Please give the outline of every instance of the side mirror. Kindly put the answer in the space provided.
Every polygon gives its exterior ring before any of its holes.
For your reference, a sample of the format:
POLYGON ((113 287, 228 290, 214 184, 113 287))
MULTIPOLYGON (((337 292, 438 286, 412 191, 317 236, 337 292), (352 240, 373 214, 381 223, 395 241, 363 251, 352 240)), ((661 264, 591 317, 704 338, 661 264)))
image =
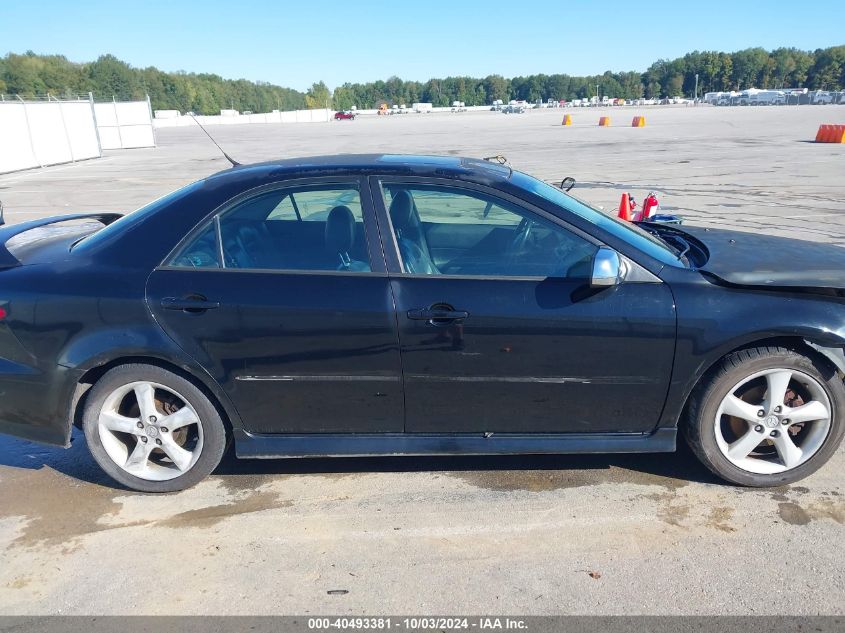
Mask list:
POLYGON ((593 258, 590 282, 590 286, 594 288, 599 288, 615 286, 621 283, 624 278, 626 270, 624 263, 616 251, 607 247, 600 247, 593 258))
POLYGON ((573 177, 565 177, 561 182, 559 186, 560 189, 567 192, 573 188, 576 182, 573 177))
POLYGON ((0 226, 4 225, 5 223, 3 208, 3 204, 1 200, 0 203, 0 226))

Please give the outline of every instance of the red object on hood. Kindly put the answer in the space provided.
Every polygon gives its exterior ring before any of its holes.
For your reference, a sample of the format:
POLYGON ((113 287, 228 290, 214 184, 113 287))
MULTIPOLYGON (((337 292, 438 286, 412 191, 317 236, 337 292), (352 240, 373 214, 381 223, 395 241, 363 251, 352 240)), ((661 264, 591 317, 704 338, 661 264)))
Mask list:
POLYGON ((652 192, 644 199, 642 207, 642 219, 646 220, 654 214, 657 210, 658 205, 658 201, 656 195, 652 192))

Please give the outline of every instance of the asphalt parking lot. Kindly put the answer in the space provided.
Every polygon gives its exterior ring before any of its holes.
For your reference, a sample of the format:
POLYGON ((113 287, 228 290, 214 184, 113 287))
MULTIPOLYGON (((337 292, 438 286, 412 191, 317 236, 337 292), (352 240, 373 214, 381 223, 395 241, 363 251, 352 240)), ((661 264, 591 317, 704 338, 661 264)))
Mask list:
MULTIPOLYGON (((669 455, 342 459, 255 462, 226 458, 216 474, 189 491, 152 497, 115 488, 94 464, 79 433, 69 451, 0 437, 0 614, 438 614, 461 613, 562 614, 843 614, 845 607, 845 448, 815 475, 792 486, 766 490, 741 489, 717 482, 686 449, 669 455)), ((505 155, 514 167, 552 181, 573 175, 579 183, 572 192, 608 210, 617 207, 621 192, 657 192, 664 211, 683 215, 689 223, 739 228, 845 245, 845 145, 812 144, 818 125, 845 120, 845 106, 800 107, 573 110, 574 127, 560 127, 560 110, 507 115, 492 112, 374 117, 322 124, 218 126, 209 129, 228 154, 244 163, 279 157, 355 152, 437 153, 476 156, 505 155), (647 127, 629 128, 632 115, 644 113, 647 127), (613 116, 614 128, 596 127, 601 114, 613 116)), ((9 223, 65 212, 132 209, 179 186, 229 166, 201 131, 193 127, 158 130, 158 148, 109 152, 102 159, 0 176, 0 193, 9 223)))

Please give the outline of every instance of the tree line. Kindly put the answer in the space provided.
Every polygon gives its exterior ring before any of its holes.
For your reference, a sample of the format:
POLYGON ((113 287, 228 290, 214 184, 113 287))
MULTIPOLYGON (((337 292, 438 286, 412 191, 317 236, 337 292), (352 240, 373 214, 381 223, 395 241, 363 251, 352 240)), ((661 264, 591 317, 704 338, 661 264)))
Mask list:
POLYGON ((658 60, 645 71, 606 72, 600 75, 539 74, 509 78, 494 74, 483 78, 449 77, 424 82, 403 80, 397 77, 366 83, 344 83, 332 92, 324 82, 315 83, 306 92, 262 82, 224 79, 214 74, 161 71, 153 67, 135 68, 111 55, 104 55, 90 63, 75 63, 60 55, 37 55, 30 51, 22 55, 10 53, 0 59, 0 94, 68 96, 93 92, 97 99, 143 99, 148 93, 154 109, 172 109, 213 115, 226 108, 259 112, 330 107, 337 109, 377 107, 381 103, 410 105, 415 102, 430 102, 437 106, 448 106, 455 100, 471 105, 485 105, 497 100, 523 99, 527 101, 587 98, 595 95, 629 99, 671 96, 693 97, 698 75, 698 94, 752 88, 799 88, 841 90, 845 88, 845 45, 812 51, 784 47, 770 51, 760 48, 751 48, 735 52, 695 51, 673 60, 658 60))
POLYGON ((89 63, 75 63, 60 55, 37 55, 30 51, 22 55, 10 53, 0 59, 0 94, 42 98, 48 94, 58 98, 82 95, 92 92, 97 100, 142 100, 149 95, 153 109, 174 109, 183 112, 192 111, 200 114, 218 114, 221 109, 251 110, 255 112, 268 112, 275 109, 290 110, 306 108, 306 95, 299 91, 262 82, 224 79, 216 74, 176 72, 165 72, 153 67, 135 68, 111 55, 104 55, 89 63))
POLYGON ((673 60, 658 60, 644 72, 608 72, 592 76, 574 76, 566 74, 539 74, 508 79, 498 75, 491 75, 484 78, 450 77, 423 82, 405 81, 397 77, 366 83, 346 83, 335 89, 333 96, 335 108, 374 107, 381 102, 392 104, 430 102, 437 106, 448 106, 454 101, 461 101, 469 105, 485 105, 497 100, 521 99, 529 102, 588 98, 596 95, 627 99, 681 96, 693 98, 698 74, 698 96, 709 92, 739 90, 750 88, 800 88, 838 90, 845 88, 845 45, 810 52, 792 48, 781 48, 770 51, 759 48, 750 48, 732 53, 695 51, 673 60))

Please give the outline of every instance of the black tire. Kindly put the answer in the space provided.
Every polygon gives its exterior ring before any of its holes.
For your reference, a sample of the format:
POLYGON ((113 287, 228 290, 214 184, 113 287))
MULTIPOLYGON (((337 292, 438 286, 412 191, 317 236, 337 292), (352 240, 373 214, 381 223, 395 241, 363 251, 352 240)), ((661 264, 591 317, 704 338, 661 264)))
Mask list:
POLYGON ((179 375, 157 366, 144 364, 127 364, 113 368, 100 378, 92 388, 86 402, 83 420, 83 426, 89 450, 97 463, 113 480, 129 489, 150 493, 161 493, 179 491, 193 486, 213 472, 220 462, 227 445, 227 432, 220 415, 210 400, 195 384, 179 375), (98 428, 99 414, 106 399, 117 389, 135 381, 148 381, 174 390, 188 402, 197 414, 202 429, 203 439, 201 451, 194 464, 184 473, 174 478, 161 481, 154 481, 138 477, 126 471, 111 458, 102 443, 98 428))
POLYGON ((810 356, 785 348, 771 346, 746 349, 728 355, 717 364, 694 390, 689 400, 681 426, 689 446, 706 467, 718 476, 732 483, 752 487, 771 487, 789 484, 809 476, 829 460, 841 443, 845 429, 845 386, 842 379, 830 364, 814 355, 810 356), (826 393, 831 405, 831 423, 827 436, 818 451, 806 461, 789 470, 773 474, 758 474, 740 468, 727 459, 716 442, 715 418, 722 401, 732 387, 753 374, 773 368, 797 369, 815 379, 826 393))

